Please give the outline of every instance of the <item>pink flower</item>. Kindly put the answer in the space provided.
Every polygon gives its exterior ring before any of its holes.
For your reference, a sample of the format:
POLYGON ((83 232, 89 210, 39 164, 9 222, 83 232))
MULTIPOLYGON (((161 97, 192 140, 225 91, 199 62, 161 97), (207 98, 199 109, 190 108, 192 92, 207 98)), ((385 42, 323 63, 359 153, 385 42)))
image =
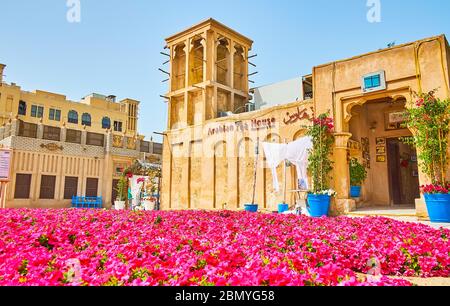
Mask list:
POLYGON ((203 285, 288 286, 318 285, 367 286, 406 286, 409 282, 393 279, 389 276, 449 277, 450 269, 449 243, 450 229, 437 230, 421 224, 404 223, 384 218, 372 218, 352 219, 343 217, 315 219, 295 216, 272 214, 251 214, 236 212, 183 211, 179 212, 141 212, 86 210, 50 210, 6 209, 0 216, 0 285, 55 285, 78 286, 82 285, 157 286, 203 285), (374 275, 362 278, 355 273, 374 275))

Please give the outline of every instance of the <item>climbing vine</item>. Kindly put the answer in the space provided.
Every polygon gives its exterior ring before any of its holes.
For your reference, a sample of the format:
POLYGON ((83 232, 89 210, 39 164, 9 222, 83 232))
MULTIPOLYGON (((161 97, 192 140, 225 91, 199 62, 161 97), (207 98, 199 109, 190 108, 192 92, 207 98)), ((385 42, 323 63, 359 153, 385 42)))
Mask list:
POLYGON ((307 135, 311 137, 313 142, 313 148, 310 152, 308 160, 308 170, 312 176, 313 184, 313 193, 318 194, 330 188, 330 173, 333 169, 333 162, 331 159, 334 141, 333 131, 334 133, 334 126, 333 119, 329 117, 329 113, 318 116, 313 122, 313 126, 309 127, 307 135))
POLYGON ((420 165, 422 170, 431 180, 434 186, 446 186, 446 175, 448 163, 448 139, 450 131, 449 127, 450 121, 450 99, 442 100, 435 97, 436 89, 426 94, 415 94, 417 99, 415 103, 413 101, 407 111, 406 120, 406 125, 413 133, 413 137, 401 138, 405 143, 416 146, 419 153, 420 165))

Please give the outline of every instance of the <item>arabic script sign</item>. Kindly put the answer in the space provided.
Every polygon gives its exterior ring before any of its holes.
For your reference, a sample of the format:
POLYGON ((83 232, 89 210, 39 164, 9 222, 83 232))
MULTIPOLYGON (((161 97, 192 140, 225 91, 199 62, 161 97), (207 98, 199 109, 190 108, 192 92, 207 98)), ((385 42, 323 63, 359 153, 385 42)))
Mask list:
POLYGON ((312 121, 314 117, 314 109, 313 107, 309 108, 305 108, 301 110, 298 106, 297 111, 294 113, 287 112, 286 115, 285 119, 282 121, 287 125, 289 125, 297 123, 299 121, 305 120, 312 121))

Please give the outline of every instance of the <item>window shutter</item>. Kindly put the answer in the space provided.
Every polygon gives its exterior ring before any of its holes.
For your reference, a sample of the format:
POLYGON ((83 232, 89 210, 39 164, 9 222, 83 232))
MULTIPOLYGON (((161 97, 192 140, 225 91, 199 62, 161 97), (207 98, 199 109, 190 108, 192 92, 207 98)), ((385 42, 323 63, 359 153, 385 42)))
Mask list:
POLYGON ((69 129, 67 130, 66 131, 66 142, 70 143, 81 144, 81 136, 82 132, 80 131, 69 129))
POLYGON ((15 191, 14 199, 29 199, 30 197, 31 178, 32 178, 31 174, 16 174, 15 191))
POLYGON ((65 177, 64 195, 64 199, 72 199, 73 196, 77 196, 78 186, 78 178, 76 177, 65 177))
POLYGON ((89 133, 88 131, 87 135, 86 144, 89 145, 104 147, 104 136, 103 134, 93 133, 89 133))
POLYGON ((59 143, 60 139, 61 129, 57 127, 45 126, 44 127, 44 132, 43 139, 47 140, 58 141, 59 143))
POLYGON ((55 197, 55 188, 56 176, 50 176, 42 175, 41 179, 40 194, 40 199, 54 199, 55 197))
POLYGON ((96 178, 87 178, 86 183, 86 197, 97 197, 98 189, 98 179, 96 178))

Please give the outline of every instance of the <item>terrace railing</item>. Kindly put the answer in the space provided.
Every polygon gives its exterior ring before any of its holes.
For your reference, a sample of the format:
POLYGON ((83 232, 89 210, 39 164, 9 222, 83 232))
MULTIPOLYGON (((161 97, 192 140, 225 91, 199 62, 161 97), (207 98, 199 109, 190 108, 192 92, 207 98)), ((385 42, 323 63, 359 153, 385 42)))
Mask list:
POLYGON ((73 196, 72 199, 72 208, 76 208, 99 209, 103 208, 103 202, 102 197, 83 197, 73 196))

